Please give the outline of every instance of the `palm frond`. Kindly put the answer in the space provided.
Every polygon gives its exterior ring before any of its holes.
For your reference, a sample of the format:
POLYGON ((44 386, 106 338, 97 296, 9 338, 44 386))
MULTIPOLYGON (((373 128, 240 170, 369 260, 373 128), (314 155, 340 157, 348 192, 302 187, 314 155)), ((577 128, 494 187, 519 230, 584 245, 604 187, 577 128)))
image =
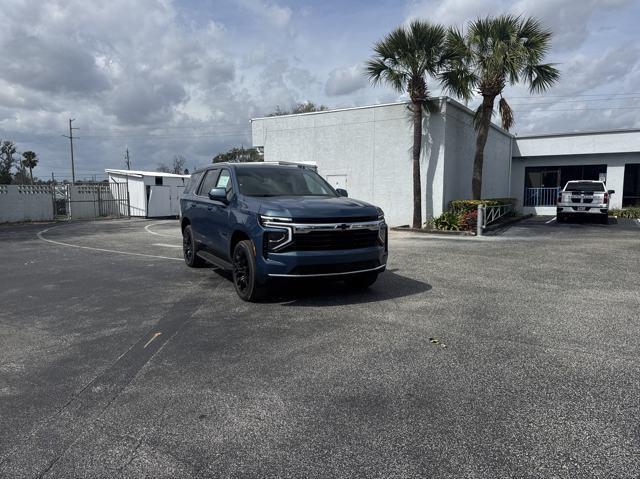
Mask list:
POLYGON ((502 128, 508 131, 510 130, 514 123, 514 118, 512 109, 505 99, 502 96, 499 101, 499 112, 500 112, 502 128))
POLYGON ((558 81, 560 74, 559 70, 554 67, 553 64, 539 64, 535 65, 527 65, 524 70, 525 75, 529 84, 529 89, 531 93, 540 93, 545 91, 558 81))
POLYGON ((374 46, 374 56, 366 63, 366 74, 374 85, 381 83, 388 83, 395 89, 399 91, 406 91, 419 85, 417 97, 423 98, 427 86, 423 86, 426 76, 437 76, 442 66, 442 53, 446 36, 446 31, 444 27, 415 19, 407 26, 396 28, 374 46))

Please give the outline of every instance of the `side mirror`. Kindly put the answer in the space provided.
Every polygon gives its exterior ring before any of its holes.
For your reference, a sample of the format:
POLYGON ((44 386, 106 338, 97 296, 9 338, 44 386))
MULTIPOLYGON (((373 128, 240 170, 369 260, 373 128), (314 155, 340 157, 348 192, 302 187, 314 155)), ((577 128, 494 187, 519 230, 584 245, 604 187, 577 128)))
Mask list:
POLYGON ((208 195, 209 199, 214 201, 218 201, 223 203, 228 205, 228 201, 226 192, 225 188, 213 188, 209 191, 208 195))
POLYGON ((341 197, 348 197, 348 193, 345 189, 337 188, 336 190, 337 194, 341 197))
POLYGON ((608 194, 615 194, 615 190, 608 190, 608 194))

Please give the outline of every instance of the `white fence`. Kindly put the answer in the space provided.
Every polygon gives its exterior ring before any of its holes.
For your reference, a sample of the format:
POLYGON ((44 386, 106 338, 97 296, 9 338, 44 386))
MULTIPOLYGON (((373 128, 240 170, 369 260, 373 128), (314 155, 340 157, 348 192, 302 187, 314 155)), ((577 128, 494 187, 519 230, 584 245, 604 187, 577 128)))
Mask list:
POLYGON ((0 223, 5 222, 38 221, 49 221, 54 219, 54 202, 51 187, 47 185, 0 185, 0 223))
POLYGON ((68 220, 129 217, 128 197, 125 184, 94 184, 92 185, 59 185, 55 186, 45 185, 0 185, 0 222, 49 221, 56 219, 70 219, 68 220))

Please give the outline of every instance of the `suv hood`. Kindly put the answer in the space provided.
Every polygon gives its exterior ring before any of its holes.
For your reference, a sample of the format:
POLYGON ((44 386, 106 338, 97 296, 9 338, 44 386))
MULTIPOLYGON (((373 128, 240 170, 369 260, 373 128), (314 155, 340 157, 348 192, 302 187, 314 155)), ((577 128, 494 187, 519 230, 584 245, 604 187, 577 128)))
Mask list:
POLYGON ((263 198, 256 198, 260 204, 259 212, 263 215, 286 217, 297 219, 329 219, 334 218, 342 220, 350 218, 371 217, 377 217, 378 211, 376 207, 368 203, 361 201, 345 197, 324 197, 304 196, 286 197, 263 198))

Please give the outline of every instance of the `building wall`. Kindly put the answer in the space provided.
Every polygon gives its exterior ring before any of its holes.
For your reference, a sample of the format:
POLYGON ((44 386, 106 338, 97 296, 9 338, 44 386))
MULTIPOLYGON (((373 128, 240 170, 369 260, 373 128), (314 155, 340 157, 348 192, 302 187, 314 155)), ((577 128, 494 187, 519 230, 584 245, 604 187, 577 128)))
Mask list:
MULTIPOLYGON (((473 124, 473 112, 467 108, 455 102, 449 101, 446 106, 446 140, 444 170, 444 205, 445 209, 450 200, 472 198, 471 184, 475 151, 476 133, 473 124)), ((510 175, 512 136, 507 132, 492 124, 484 151, 482 198, 510 197, 510 175)))
POLYGON ((515 157, 549 156, 564 155, 580 155, 622 153, 637 153, 640 149, 640 130, 612 130, 609 131, 551 135, 527 136, 517 138, 513 155, 515 157))
MULTIPOLYGON (((317 163, 318 173, 324 177, 346 182, 345 186, 351 197, 370 202, 384 209, 390 225, 411 224, 413 207, 411 151, 412 147, 412 130, 411 115, 406 103, 393 104, 306 114, 265 118, 252 120, 253 146, 264 146, 264 161, 309 161, 317 163)), ((444 126, 442 114, 425 115, 424 126, 424 146, 421 160, 423 201, 423 219, 440 212, 442 207, 442 173, 444 126), (429 190, 429 199, 424 195, 429 190)))
MULTIPOLYGON (((146 217, 147 209, 146 191, 143 178, 135 177, 129 177, 128 183, 130 207, 130 212, 131 216, 137 216, 146 217)), ((109 182, 118 183, 127 183, 127 178, 124 176, 111 173, 109 175, 109 182)), ((129 214, 123 211, 122 214, 129 214)))
MULTIPOLYGON (((607 187, 616 191, 610 199, 610 208, 622 208, 624 169, 626 163, 640 163, 640 153, 610 153, 608 154, 590 154, 574 155, 564 154, 530 157, 514 157, 512 163, 512 188, 513 196, 517 198, 521 206, 524 194, 525 167, 603 164, 607 164, 607 187)), ((534 210, 539 214, 555 214, 555 207, 534 210)), ((544 142, 540 142, 543 152, 545 147, 544 142)))
POLYGON ((46 185, 0 185, 0 223, 7 222, 38 221, 49 221, 54 219, 53 193, 51 187, 46 185))

